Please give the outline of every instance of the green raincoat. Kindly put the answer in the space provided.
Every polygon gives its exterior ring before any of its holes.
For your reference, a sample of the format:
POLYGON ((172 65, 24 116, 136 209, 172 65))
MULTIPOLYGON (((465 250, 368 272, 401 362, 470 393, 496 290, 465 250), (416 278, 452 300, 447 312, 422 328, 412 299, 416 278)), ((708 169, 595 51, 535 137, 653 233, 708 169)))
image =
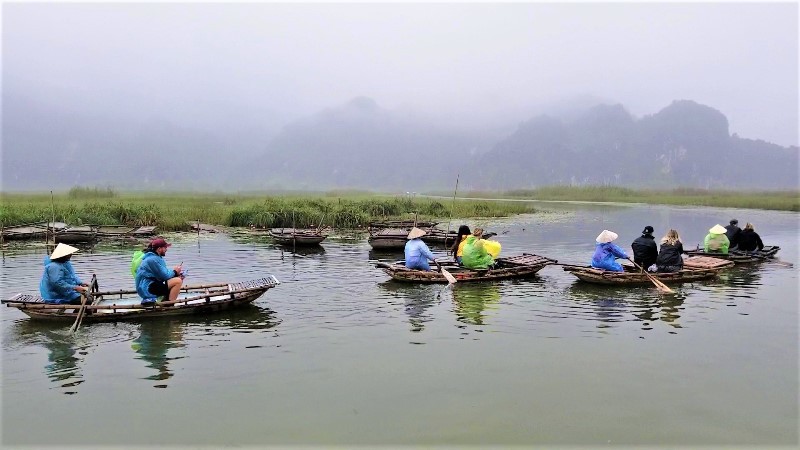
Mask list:
POLYGON ((463 251, 462 260, 462 265, 467 268, 472 269, 488 269, 489 266, 494 263, 494 259, 486 250, 483 245, 485 241, 482 239, 478 239, 474 236, 469 236, 466 240, 463 251))

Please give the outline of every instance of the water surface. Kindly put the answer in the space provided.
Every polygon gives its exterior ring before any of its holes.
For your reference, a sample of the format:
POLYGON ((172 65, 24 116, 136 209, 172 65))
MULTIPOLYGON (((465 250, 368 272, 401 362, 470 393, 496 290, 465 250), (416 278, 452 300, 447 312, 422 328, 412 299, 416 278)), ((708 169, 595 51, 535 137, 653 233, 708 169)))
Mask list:
MULTIPOLYGON (((674 296, 663 296, 650 286, 623 288, 586 285, 554 265, 543 269, 535 280, 425 286, 394 283, 371 262, 402 259, 402 253, 371 252, 365 236, 332 237, 318 248, 293 254, 273 245, 267 237, 237 233, 212 235, 175 235, 166 262, 190 268, 190 283, 249 280, 272 272, 282 283, 247 308, 201 317, 84 325, 74 336, 68 333, 69 324, 36 323, 17 310, 3 307, 2 445, 245 445, 609 445, 796 445, 798 441, 798 270, 768 263, 731 269, 716 280, 681 285, 674 296), (78 418, 89 418, 92 427, 79 426, 78 418)), ((701 242, 708 228, 733 218, 753 222, 767 245, 780 245, 780 258, 797 263, 798 213, 650 206, 546 204, 551 213, 466 223, 497 232, 506 256, 526 251, 581 265, 589 260, 597 234, 606 227, 620 234, 619 244, 626 248, 646 224, 654 226, 659 237, 670 227, 678 229, 687 248, 701 242)), ((135 247, 102 246, 76 254, 72 263, 85 279, 96 272, 102 289, 131 287, 130 257, 135 247)), ((4 248, 0 276, 2 297, 37 290, 45 250, 40 244, 4 248)))

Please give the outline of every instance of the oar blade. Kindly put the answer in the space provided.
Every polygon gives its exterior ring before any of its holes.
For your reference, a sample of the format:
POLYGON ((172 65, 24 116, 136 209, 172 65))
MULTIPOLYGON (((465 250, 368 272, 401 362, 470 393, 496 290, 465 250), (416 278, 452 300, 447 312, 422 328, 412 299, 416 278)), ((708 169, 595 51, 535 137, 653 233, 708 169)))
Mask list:
POLYGON ((443 268, 441 268, 441 272, 445 278, 448 282, 448 284, 453 284, 457 282, 457 280, 450 272, 443 268))

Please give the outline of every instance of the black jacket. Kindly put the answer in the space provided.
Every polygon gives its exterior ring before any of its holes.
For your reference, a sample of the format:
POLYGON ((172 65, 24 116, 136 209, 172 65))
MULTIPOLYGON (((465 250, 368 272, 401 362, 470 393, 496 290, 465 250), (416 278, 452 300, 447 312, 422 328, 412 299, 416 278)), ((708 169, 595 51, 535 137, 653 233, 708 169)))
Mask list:
POLYGON ((728 238, 730 243, 728 248, 732 248, 738 245, 738 244, 742 230, 736 225, 731 224, 725 227, 726 231, 725 233, 728 238))
POLYGON ((646 234, 634 240, 631 246, 633 250, 634 258, 634 262, 645 268, 646 268, 655 263, 658 253, 657 245, 653 236, 648 234, 646 234))
POLYGON ((738 246, 738 250, 746 251, 761 250, 763 249, 764 245, 759 235, 755 231, 751 230, 742 230, 739 236, 738 246))
POLYGON ((657 267, 672 266, 683 267, 683 261, 681 255, 683 252, 683 248, 682 244, 679 240, 675 245, 665 244, 661 244, 660 250, 658 254, 656 263, 657 267))

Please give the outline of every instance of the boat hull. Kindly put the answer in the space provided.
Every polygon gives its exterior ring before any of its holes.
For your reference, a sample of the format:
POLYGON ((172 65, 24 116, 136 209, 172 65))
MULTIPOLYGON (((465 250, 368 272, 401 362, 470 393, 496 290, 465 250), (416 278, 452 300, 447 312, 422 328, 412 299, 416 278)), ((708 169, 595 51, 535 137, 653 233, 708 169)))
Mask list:
POLYGON ((736 264, 746 264, 764 261, 775 257, 776 253, 780 250, 780 246, 765 246, 763 250, 757 251, 751 253, 733 250, 726 254, 709 252, 707 253, 703 250, 692 250, 685 252, 691 256, 704 256, 731 261, 736 264))
MULTIPOLYGON (((94 294, 95 302, 85 307, 86 312, 83 316, 82 323, 148 319, 156 317, 187 315, 203 315, 240 307, 251 303, 263 295, 266 291, 280 283, 275 277, 271 275, 265 278, 239 283, 188 287, 182 290, 187 297, 180 298, 171 304, 156 303, 152 306, 142 306, 135 291, 98 292, 94 294)), ((19 294, 13 298, 2 302, 7 306, 16 308, 33 319, 40 320, 74 322, 79 314, 80 305, 58 305, 45 303, 37 296, 19 294)))
MULTIPOLYGON (((463 268, 452 263, 442 266, 459 282, 480 282, 510 279, 522 279, 535 277, 538 272, 546 266, 558 261, 534 254, 524 254, 519 256, 497 259, 497 268, 485 270, 474 270, 463 268)), ((393 280, 404 282, 425 284, 440 283, 449 283, 442 272, 436 269, 428 271, 407 268, 401 263, 379 263, 375 266, 383 269, 393 280)))
MULTIPOLYGON (((647 275, 638 271, 634 271, 616 272, 584 266, 564 266, 563 270, 569 272, 582 281, 595 284, 610 285, 643 285, 653 283, 647 275)), ((678 272, 664 273, 649 273, 652 277, 664 283, 671 284, 677 284, 709 279, 717 276, 719 269, 707 269, 685 269, 678 272)))

